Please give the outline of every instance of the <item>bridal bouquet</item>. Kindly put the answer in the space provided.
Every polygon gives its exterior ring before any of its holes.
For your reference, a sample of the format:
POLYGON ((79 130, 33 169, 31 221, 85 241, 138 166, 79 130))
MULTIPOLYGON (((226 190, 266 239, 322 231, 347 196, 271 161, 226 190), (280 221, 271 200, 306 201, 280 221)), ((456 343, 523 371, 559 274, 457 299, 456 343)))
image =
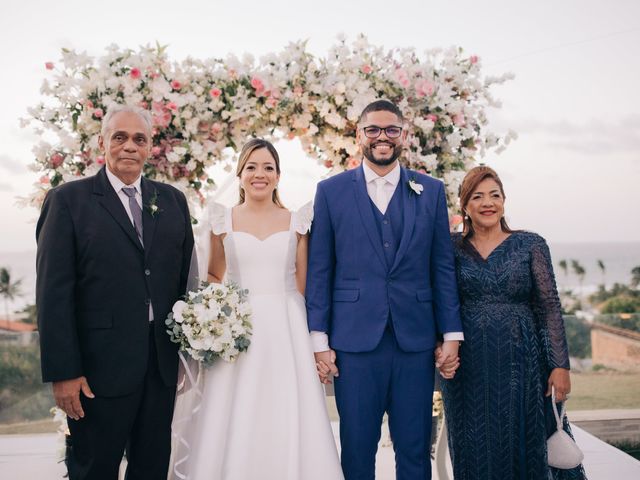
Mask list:
POLYGON ((248 349, 252 331, 251 318, 251 308, 247 300, 248 290, 244 290, 231 283, 220 284, 203 282, 198 290, 189 292, 184 301, 181 300, 175 303, 165 322, 172 342, 177 343, 180 349, 188 354, 194 359, 208 366, 220 358, 228 362, 234 362, 240 353, 248 349))

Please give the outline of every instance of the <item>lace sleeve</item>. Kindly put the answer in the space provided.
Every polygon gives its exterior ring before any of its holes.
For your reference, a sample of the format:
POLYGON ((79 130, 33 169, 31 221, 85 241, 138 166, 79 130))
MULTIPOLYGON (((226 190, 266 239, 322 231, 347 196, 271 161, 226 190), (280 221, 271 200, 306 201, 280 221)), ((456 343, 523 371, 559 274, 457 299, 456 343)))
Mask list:
POLYGON ((536 314, 547 359, 549 369, 560 368, 569 368, 569 354, 560 302, 557 290, 549 249, 545 241, 540 237, 536 236, 531 249, 531 267, 534 290, 533 295, 533 306, 536 314))
POLYGON ((303 235, 309 232, 313 218, 313 202, 309 202, 304 205, 298 210, 292 214, 293 216, 292 220, 293 228, 299 234, 303 235))
POLYGON ((227 224, 227 211, 226 207, 218 203, 212 203, 207 207, 208 213, 208 220, 211 231, 216 235, 220 235, 224 233, 228 233, 230 228, 227 224))

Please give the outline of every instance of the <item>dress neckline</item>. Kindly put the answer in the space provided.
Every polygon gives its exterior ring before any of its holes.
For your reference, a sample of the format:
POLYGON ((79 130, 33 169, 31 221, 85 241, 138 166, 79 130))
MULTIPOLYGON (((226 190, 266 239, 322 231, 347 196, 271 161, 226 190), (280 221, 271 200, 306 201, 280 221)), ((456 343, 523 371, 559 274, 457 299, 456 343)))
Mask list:
POLYGON ((482 256, 478 250, 473 243, 469 240, 468 242, 473 251, 479 258, 487 263, 494 253, 499 249, 512 237, 513 237, 515 232, 512 232, 504 239, 492 249, 486 257, 482 256))
POLYGON ((293 224, 293 212, 288 211, 290 215, 288 228, 285 230, 281 230, 273 232, 263 238, 261 238, 249 232, 245 231, 237 231, 233 229, 233 224, 232 211, 233 207, 229 207, 227 210, 227 215, 229 231, 233 234, 239 233, 244 234, 262 243, 279 234, 285 233, 289 233, 291 231, 293 224))

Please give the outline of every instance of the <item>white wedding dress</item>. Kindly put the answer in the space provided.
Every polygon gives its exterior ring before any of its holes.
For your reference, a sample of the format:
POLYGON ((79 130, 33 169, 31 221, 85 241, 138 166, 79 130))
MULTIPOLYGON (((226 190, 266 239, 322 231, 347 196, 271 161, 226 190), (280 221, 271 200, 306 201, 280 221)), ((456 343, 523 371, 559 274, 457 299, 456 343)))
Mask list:
POLYGON ((324 392, 317 375, 306 319, 305 300, 296 288, 295 263, 298 235, 308 232, 312 216, 311 204, 292 214, 290 228, 261 240, 245 232, 233 232, 230 209, 214 203, 209 208, 209 220, 213 234, 226 234, 223 241, 227 266, 225 278, 248 290, 252 310, 253 335, 248 351, 241 354, 235 363, 219 361, 204 371, 204 382, 200 407, 187 433, 189 452, 179 467, 183 474, 173 472, 173 478, 188 478, 194 480, 343 480, 338 456, 326 408, 324 392))

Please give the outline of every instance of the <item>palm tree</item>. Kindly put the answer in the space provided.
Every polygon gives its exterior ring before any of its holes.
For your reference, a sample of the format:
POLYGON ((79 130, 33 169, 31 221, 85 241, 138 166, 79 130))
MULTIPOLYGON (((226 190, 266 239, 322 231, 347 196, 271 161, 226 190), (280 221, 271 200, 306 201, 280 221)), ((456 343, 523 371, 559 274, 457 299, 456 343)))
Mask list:
POLYGON ((603 288, 604 286, 606 289, 606 268, 604 263, 601 259, 597 259, 597 264, 602 273, 603 288))
POLYGON ((640 284, 640 266, 635 266, 631 271, 632 276, 631 283, 632 287, 637 288, 640 284))
POLYGON ((559 261, 559 266, 563 272, 566 278, 568 275, 568 265, 566 260, 564 259, 563 259, 559 261))
POLYGON ((582 287, 585 275, 586 275, 586 271, 584 267, 576 260, 571 260, 571 265, 574 273, 575 273, 579 280, 580 285, 580 289, 582 292, 582 287))
POLYGON ((0 294, 4 299, 6 320, 9 320, 9 301, 13 301, 16 296, 22 296, 21 287, 22 280, 19 280, 12 282, 9 268, 3 267, 0 270, 0 294))

